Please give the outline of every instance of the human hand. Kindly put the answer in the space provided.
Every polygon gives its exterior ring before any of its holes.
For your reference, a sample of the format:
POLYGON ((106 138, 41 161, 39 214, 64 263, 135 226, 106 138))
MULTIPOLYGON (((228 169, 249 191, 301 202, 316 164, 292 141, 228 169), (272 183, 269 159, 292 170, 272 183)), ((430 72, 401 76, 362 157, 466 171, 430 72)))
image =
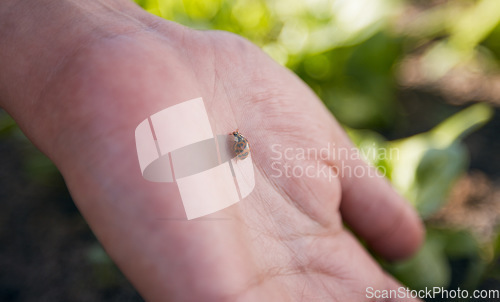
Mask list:
POLYGON ((216 301, 225 300, 254 301, 323 300, 356 301, 365 300, 365 288, 396 289, 399 285, 381 269, 343 224, 347 223, 376 252, 391 260, 410 255, 422 241, 422 227, 416 214, 391 188, 385 180, 377 177, 345 175, 340 173, 339 177, 278 176, 273 166, 306 167, 312 165, 334 171, 342 165, 368 167, 359 159, 300 159, 295 156, 301 148, 318 150, 331 144, 350 150, 351 144, 342 129, 309 88, 292 73, 274 62, 249 42, 229 33, 208 31, 195 31, 150 15, 128 2, 107 4, 76 4, 70 1, 55 6, 49 0, 43 20, 52 19, 54 25, 36 29, 26 21, 10 35, 12 42, 0 46, 0 64, 6 67, 0 76, 0 104, 13 116, 30 139, 55 162, 65 179, 76 204, 109 254, 147 301, 216 301), (256 183, 253 193, 243 201, 212 215, 222 220, 201 219, 189 221, 168 218, 183 217, 182 203, 175 185, 151 183, 143 179, 138 166, 134 137, 135 127, 148 116, 172 105, 201 96, 204 100, 214 132, 221 135, 239 128, 251 143, 256 183), (273 145, 291 149, 288 158, 274 159, 273 145), (26 36, 31 31, 39 34, 28 42, 26 36))

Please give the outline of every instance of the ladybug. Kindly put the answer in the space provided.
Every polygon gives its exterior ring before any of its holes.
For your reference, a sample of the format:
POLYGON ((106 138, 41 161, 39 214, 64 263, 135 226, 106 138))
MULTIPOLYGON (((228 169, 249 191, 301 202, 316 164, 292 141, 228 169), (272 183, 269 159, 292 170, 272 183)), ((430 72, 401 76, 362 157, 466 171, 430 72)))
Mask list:
POLYGON ((248 140, 237 130, 229 134, 234 136, 234 140, 233 149, 236 155, 237 155, 237 159, 243 160, 247 158, 250 153, 250 146, 248 140))

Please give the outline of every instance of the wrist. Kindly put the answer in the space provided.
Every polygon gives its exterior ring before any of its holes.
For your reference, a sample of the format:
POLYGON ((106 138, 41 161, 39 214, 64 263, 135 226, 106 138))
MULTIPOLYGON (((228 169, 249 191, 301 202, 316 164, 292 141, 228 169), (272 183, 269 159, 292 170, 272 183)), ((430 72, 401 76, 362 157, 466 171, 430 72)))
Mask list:
POLYGON ((0 65, 2 69, 0 73, 0 106, 10 111, 11 107, 27 101, 35 102, 49 81, 82 46, 92 43, 93 40, 131 30, 131 21, 124 25, 115 21, 126 19, 122 17, 131 7, 131 3, 126 0, 115 1, 108 3, 101 1, 79 1, 69 0, 61 1, 41 0, 11 1, 0 5, 0 65))

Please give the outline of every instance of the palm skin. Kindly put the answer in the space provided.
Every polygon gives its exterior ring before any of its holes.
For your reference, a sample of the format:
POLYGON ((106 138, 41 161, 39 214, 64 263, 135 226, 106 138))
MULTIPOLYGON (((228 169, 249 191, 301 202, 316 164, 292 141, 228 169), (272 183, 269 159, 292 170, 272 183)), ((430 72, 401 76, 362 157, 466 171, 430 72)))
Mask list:
MULTIPOLYGON (((313 165, 333 170, 340 165, 340 161, 294 158, 274 159, 273 145, 288 148, 321 149, 330 143, 340 147, 351 147, 343 130, 308 87, 289 71, 278 65, 249 42, 228 33, 195 31, 158 19, 132 7, 125 14, 107 22, 108 34, 79 43, 52 72, 50 79, 37 94, 37 101, 28 109, 5 105, 32 141, 54 161, 62 173, 78 207, 109 254, 147 301, 364 301, 367 287, 378 289, 396 289, 399 285, 379 267, 354 236, 344 227, 344 223, 366 240, 371 248, 389 260, 409 256, 419 246, 423 230, 415 213, 382 179, 367 177, 277 177, 272 163, 293 167, 313 165), (203 219, 185 220, 181 200, 175 184, 149 182, 142 178, 138 164, 134 138, 135 127, 148 116, 172 105, 202 96, 214 131, 218 134, 239 130, 251 143, 256 182, 255 190, 245 200, 203 219)), ((360 165, 362 161, 348 160, 347 165, 360 165)))

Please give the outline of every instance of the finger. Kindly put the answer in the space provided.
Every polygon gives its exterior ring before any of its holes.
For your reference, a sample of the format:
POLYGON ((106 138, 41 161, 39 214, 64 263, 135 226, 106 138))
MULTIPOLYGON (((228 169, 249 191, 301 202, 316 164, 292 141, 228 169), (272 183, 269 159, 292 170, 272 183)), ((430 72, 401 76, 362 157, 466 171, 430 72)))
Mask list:
POLYGON ((344 135, 344 142, 338 147, 347 149, 346 156, 337 159, 335 164, 338 170, 342 191, 342 198, 340 209, 345 222, 359 235, 364 238, 369 246, 375 251, 387 259, 394 260, 406 257, 416 251, 423 239, 424 233, 422 223, 412 206, 397 193, 383 176, 357 156, 354 155, 355 150, 344 135))

